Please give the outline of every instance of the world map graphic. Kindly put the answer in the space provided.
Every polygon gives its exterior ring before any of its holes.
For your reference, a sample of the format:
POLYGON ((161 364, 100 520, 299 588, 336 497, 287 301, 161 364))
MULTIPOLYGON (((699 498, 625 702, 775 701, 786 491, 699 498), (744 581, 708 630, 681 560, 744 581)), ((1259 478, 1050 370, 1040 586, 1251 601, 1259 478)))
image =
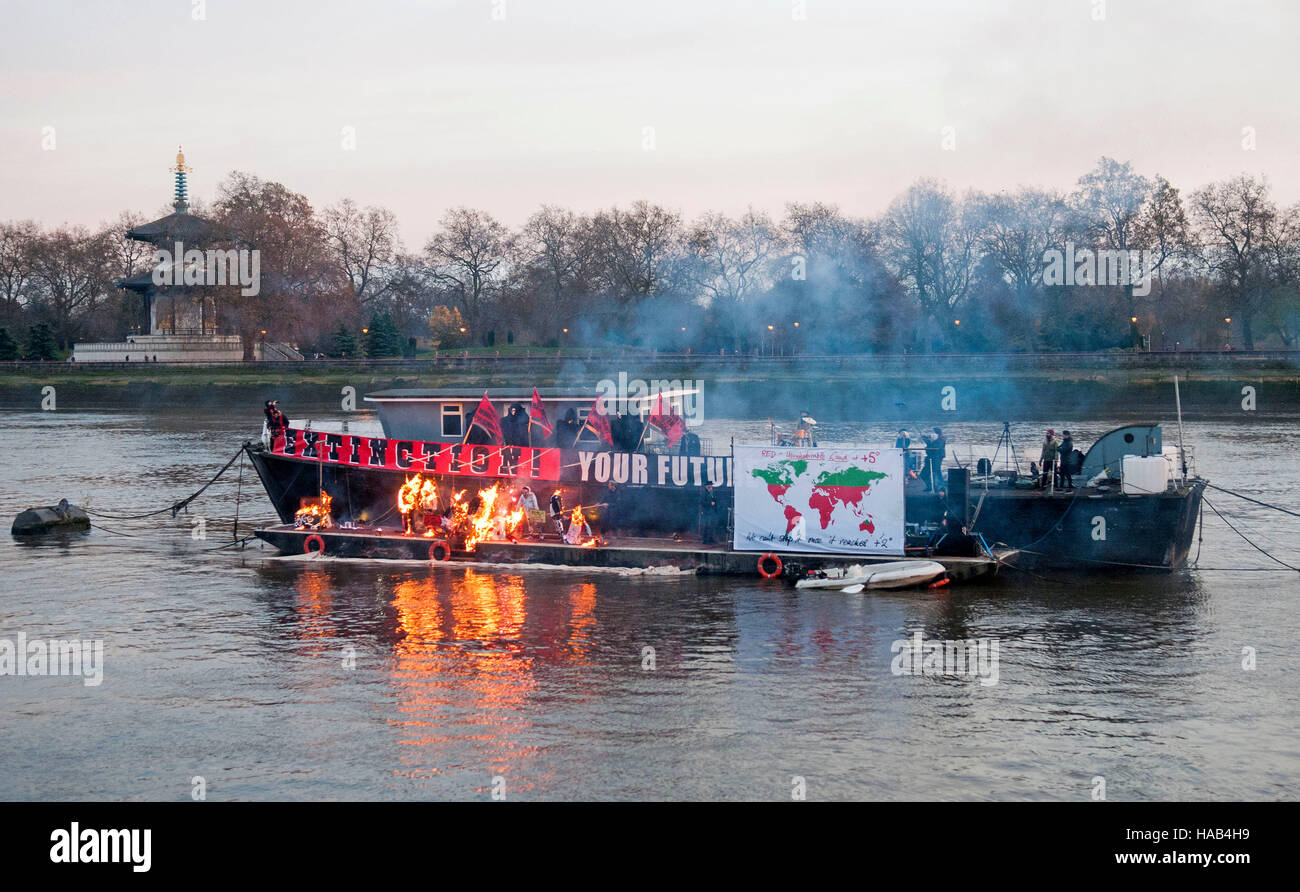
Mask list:
POLYGON ((763 482, 771 499, 784 510, 786 536, 797 536, 805 513, 815 513, 822 531, 829 529, 837 510, 848 511, 860 531, 875 533, 875 521, 864 505, 875 482, 889 478, 887 474, 851 465, 835 471, 822 471, 813 480, 808 478, 809 463, 803 460, 782 459, 751 471, 753 477, 763 482))

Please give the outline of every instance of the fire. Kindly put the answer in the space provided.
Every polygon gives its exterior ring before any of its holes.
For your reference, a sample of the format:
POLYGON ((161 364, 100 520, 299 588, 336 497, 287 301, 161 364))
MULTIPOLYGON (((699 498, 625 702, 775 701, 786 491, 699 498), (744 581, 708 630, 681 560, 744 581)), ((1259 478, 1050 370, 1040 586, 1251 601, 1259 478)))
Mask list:
POLYGON ((598 538, 591 536, 583 537, 584 532, 590 532, 581 506, 576 506, 571 513, 569 533, 565 536, 570 544, 574 544, 584 548, 593 548, 599 544, 598 538))
POLYGON ((433 479, 425 479, 418 473, 407 480, 397 493, 397 506, 400 513, 407 516, 426 503, 436 503, 436 487, 433 479))
POLYGON ((300 529, 308 527, 316 528, 320 527, 327 528, 333 525, 330 511, 332 498, 322 489, 319 498, 311 501, 314 502, 301 508, 295 513, 294 523, 296 527, 300 529))

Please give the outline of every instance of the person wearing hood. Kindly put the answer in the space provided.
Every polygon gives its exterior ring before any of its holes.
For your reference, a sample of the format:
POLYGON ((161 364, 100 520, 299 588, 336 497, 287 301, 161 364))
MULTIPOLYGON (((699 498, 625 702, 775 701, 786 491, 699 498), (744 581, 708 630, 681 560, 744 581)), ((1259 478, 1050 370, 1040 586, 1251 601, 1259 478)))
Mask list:
POLYGON ((288 418, 283 414, 279 408, 277 400, 266 400, 264 409, 266 425, 272 444, 276 438, 283 436, 290 423, 288 418))

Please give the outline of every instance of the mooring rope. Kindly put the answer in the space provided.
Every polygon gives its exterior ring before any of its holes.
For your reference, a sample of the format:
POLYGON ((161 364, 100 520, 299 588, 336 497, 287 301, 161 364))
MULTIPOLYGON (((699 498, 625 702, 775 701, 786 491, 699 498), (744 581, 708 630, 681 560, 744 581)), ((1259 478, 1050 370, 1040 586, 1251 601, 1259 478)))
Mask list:
POLYGON ((205 491, 231 467, 244 453, 245 447, 241 446, 239 450, 218 472, 199 489, 185 498, 158 510, 137 514, 117 514, 84 509, 88 515, 117 520, 131 520, 148 518, 170 511, 174 517, 205 491))
POLYGON ((1300 512, 1295 511, 1261 501, 1245 495, 1207 482, 1205 487, 1215 489, 1253 503, 1296 517, 1300 517, 1300 512))
POLYGON ((1202 501, 1211 508, 1212 511, 1240 537, 1258 551, 1277 563, 1288 569, 1300 572, 1300 568, 1287 563, 1269 552, 1250 539, 1246 534, 1237 529, 1208 499, 1203 496, 1202 501))

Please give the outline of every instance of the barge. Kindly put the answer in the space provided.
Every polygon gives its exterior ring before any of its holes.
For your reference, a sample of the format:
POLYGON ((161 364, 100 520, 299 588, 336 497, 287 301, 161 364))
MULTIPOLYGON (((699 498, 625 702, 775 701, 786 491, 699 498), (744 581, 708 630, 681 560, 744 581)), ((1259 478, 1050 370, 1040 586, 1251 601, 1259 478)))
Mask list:
MULTIPOLYGON (((428 544, 405 529, 396 494, 415 475, 423 475, 437 505, 450 505, 459 493, 468 500, 488 490, 506 492, 512 504, 525 486, 545 504, 556 493, 567 511, 574 505, 599 534, 601 545, 565 543, 548 516, 529 525, 542 528, 554 543, 507 535, 480 537, 476 559, 489 552, 509 560, 585 565, 655 566, 664 561, 709 572, 754 572, 759 556, 776 555, 786 575, 853 562, 915 558, 969 562, 991 573, 1004 564, 1035 569, 1170 571, 1186 565, 1206 483, 1189 470, 1188 450, 1165 446, 1159 424, 1127 425, 1098 438, 1083 458, 1077 488, 1063 491, 1048 481, 982 460, 963 463, 949 456, 938 492, 927 492, 910 462, 901 497, 905 534, 876 550, 865 533, 857 548, 817 550, 818 536, 802 537, 803 521, 758 543, 740 541, 737 532, 737 444, 722 453, 698 438, 680 437, 671 443, 662 433, 663 402, 658 403, 659 424, 646 405, 621 404, 594 424, 591 395, 554 391, 474 397, 462 391, 392 390, 365 397, 378 407, 383 436, 291 426, 245 447, 282 524, 256 533, 283 551, 300 554, 308 537, 316 534, 325 553, 428 558, 428 544), (328 530, 306 529, 296 520, 303 506, 326 494, 339 524, 328 530), (711 532, 700 501, 708 485, 720 512, 711 532), (489 405, 495 424, 476 425, 475 414, 486 420, 489 405), (549 430, 527 421, 539 412, 549 430)), ((796 453, 810 460, 836 457, 854 448, 819 445, 796 453)), ((788 449, 773 446, 771 456, 790 456, 788 449)), ((450 546, 451 558, 474 551, 450 546)), ((754 471, 742 467, 743 485, 754 471)))

